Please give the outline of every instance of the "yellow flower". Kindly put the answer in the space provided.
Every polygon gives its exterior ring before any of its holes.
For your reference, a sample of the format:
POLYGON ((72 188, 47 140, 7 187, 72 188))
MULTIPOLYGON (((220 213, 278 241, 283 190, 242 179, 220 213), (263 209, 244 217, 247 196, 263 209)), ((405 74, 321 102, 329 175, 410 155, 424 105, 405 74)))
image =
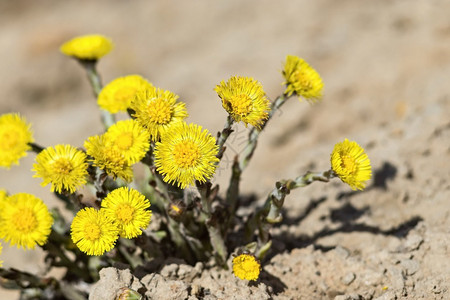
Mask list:
POLYGON ((354 190, 358 189, 362 190, 366 187, 366 183, 371 177, 371 165, 368 157, 363 148, 353 141, 351 142, 346 139, 342 142, 336 144, 331 155, 331 167, 334 172, 342 181, 346 183, 354 190))
POLYGON ((102 57, 107 54, 112 50, 113 46, 112 41, 108 38, 104 36, 100 35, 86 35, 82 36, 76 37, 71 40, 66 42, 60 47, 60 51, 65 55, 70 56, 83 60, 96 60, 102 57))
POLYGON ((252 78, 244 77, 239 77, 233 76, 226 83, 223 81, 214 89, 222 100, 223 107, 236 122, 243 121, 246 127, 249 124, 258 128, 259 128, 268 117, 268 111, 270 111, 269 101, 266 97, 261 84, 252 78))
POLYGON ((146 128, 147 128, 150 133, 152 141, 157 141, 170 127, 183 121, 188 115, 184 102, 177 102, 178 96, 172 92, 152 87, 138 92, 135 97, 130 106, 135 112, 133 115, 140 124, 146 128))
POLYGON ((288 55, 286 61, 283 72, 282 73, 286 81, 282 84, 286 85, 285 95, 290 96, 294 93, 299 97, 303 97, 311 102, 321 99, 322 95, 323 83, 319 74, 307 63, 302 59, 296 56, 288 55))
POLYGON ((140 161, 144 157, 150 146, 149 140, 150 136, 149 132, 136 121, 132 119, 118 122, 111 126, 105 134, 105 140, 111 143, 111 146, 117 147, 128 163, 131 165, 140 161))
POLYGON ((133 176, 133 172, 131 166, 122 154, 119 148, 113 146, 111 141, 108 141, 106 135, 103 135, 90 137, 84 144, 85 149, 86 147, 87 154, 91 157, 90 161, 92 161, 93 165, 105 171, 109 175, 115 178, 119 177, 128 182, 132 180, 133 176))
POLYGON ((259 262, 254 255, 246 254, 242 254, 232 259, 234 260, 232 261, 233 265, 233 272, 235 276, 243 280, 257 280, 259 276, 261 270, 261 266, 259 262))
POLYGON ((126 112, 135 96, 136 96, 137 91, 148 88, 152 88, 152 84, 140 76, 138 75, 127 75, 129 76, 120 77, 110 82, 110 83, 103 87, 98 97, 98 104, 101 108, 106 110, 111 113, 116 113, 120 111, 126 112))
POLYGON ((53 223, 53 219, 46 206, 42 200, 30 194, 24 193, 19 193, 14 195, 9 196, 3 206, 0 221, 0 237, 6 241, 10 241, 11 245, 17 245, 17 247, 28 248, 34 248, 36 244, 43 245, 45 244, 51 231, 51 227, 53 223))
POLYGON ((143 195, 136 190, 126 187, 122 187, 112 191, 102 201, 102 208, 107 216, 118 224, 120 236, 127 238, 133 238, 142 234, 141 228, 143 229, 147 228, 151 218, 152 213, 151 213, 149 200, 143 195))
POLYGON ((211 136, 207 130, 202 131, 202 127, 195 124, 187 124, 183 122, 179 125, 175 126, 162 137, 161 142, 157 142, 155 148, 155 164, 157 171, 163 174, 165 182, 173 183, 176 182, 179 187, 184 188, 189 185, 193 185, 196 180, 203 182, 212 177, 216 169, 216 165, 219 160, 216 156, 218 152, 218 147, 215 142, 215 139, 211 136))
POLYGON ((18 165, 19 159, 25 156, 30 148, 29 143, 34 142, 29 124, 18 114, 11 113, 0 116, 0 167, 10 168, 12 164, 18 165))
POLYGON ((57 146, 47 148, 40 152, 36 157, 36 162, 33 166, 33 171, 37 172, 33 177, 43 178, 42 186, 45 186, 51 183, 51 191, 61 193, 65 191, 72 193, 87 182, 86 178, 88 174, 87 169, 88 165, 86 161, 87 157, 85 153, 70 145, 55 145, 57 146))
POLYGON ((73 241, 81 251, 89 255, 95 255, 97 256, 102 255, 106 252, 114 248, 116 240, 118 239, 119 230, 117 224, 110 218, 106 215, 104 209, 97 210, 91 207, 85 208, 79 211, 74 218, 71 227, 71 237, 73 241))

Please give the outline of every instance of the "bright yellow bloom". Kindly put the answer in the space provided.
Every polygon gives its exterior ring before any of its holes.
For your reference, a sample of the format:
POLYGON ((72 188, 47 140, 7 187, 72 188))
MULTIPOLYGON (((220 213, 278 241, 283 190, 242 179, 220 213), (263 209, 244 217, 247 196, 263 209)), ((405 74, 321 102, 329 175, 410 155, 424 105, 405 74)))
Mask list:
POLYGON ((174 183, 176 182, 179 187, 184 188, 189 185, 193 185, 196 180, 204 182, 212 177, 215 171, 217 163, 219 160, 216 156, 218 152, 218 147, 214 139, 205 128, 202 132, 202 127, 195 124, 187 124, 183 122, 179 125, 175 126, 162 137, 161 142, 157 142, 155 148, 155 164, 157 171, 164 175, 164 182, 174 183))
POLYGON ((177 102, 177 100, 180 97, 172 92, 153 87, 145 90, 138 91, 134 100, 132 101, 130 106, 135 112, 133 116, 143 126, 149 130, 152 141, 157 141, 173 125, 181 123, 188 115, 184 102, 177 102))
POLYGON ((112 41, 108 38, 104 36, 100 35, 85 35, 83 36, 76 37, 66 42, 60 47, 60 51, 64 54, 70 56, 83 60, 96 60, 102 57, 107 54, 112 50, 113 46, 112 41))
POLYGON ((25 119, 18 114, 11 113, 0 116, 0 167, 10 168, 12 164, 18 165, 19 159, 25 156, 30 148, 29 143, 34 142, 30 124, 27 123, 25 119))
POLYGON ((105 214, 118 224, 120 236, 127 238, 133 238, 142 234, 142 229, 147 228, 151 218, 152 213, 151 213, 149 200, 143 195, 136 190, 126 187, 122 187, 112 191, 103 199, 101 204, 105 214))
POLYGON ((248 254, 242 254, 232 259, 234 260, 232 261, 233 265, 233 272, 235 276, 243 280, 252 280, 256 281, 258 278, 261 270, 261 266, 259 261, 257 260, 255 256, 248 254))
POLYGON ((87 170, 88 166, 86 161, 87 157, 85 153, 70 145, 57 145, 53 147, 49 147, 40 152, 36 157, 36 162, 33 166, 33 171, 37 172, 33 177, 43 178, 42 186, 45 186, 51 183, 51 191, 61 193, 65 191, 72 193, 87 182, 86 178, 88 174, 87 170))
POLYGON ((286 61, 283 72, 282 73, 286 81, 282 84, 286 85, 285 95, 290 96, 294 93, 299 97, 299 101, 302 97, 312 102, 321 99, 322 95, 323 83, 319 74, 307 63, 302 59, 296 56, 288 55, 286 61))
POLYGON ((128 163, 131 165, 140 161, 146 154, 149 149, 150 145, 149 141, 150 137, 150 133, 135 120, 131 119, 117 122, 117 123, 111 126, 105 134, 105 140, 112 144, 111 146, 117 147, 128 163))
POLYGON ((116 113, 120 111, 126 112, 135 96, 136 96, 137 91, 153 87, 151 86, 153 85, 139 75, 127 75, 129 76, 120 77, 112 81, 103 87, 98 97, 98 104, 101 108, 106 110, 111 113, 116 113))
POLYGON ((97 256, 102 255, 106 252, 114 248, 116 240, 118 239, 119 230, 117 224, 110 218, 106 214, 104 210, 97 210, 91 207, 85 208, 79 211, 74 218, 71 227, 71 237, 73 241, 81 251, 89 255, 95 255, 97 256))
POLYGON ((331 155, 331 165, 332 169, 339 178, 350 186, 354 190, 358 189, 362 190, 366 187, 366 183, 371 177, 371 165, 368 157, 363 148, 353 141, 351 142, 346 139, 342 142, 336 144, 331 155))
POLYGON ((19 193, 8 197, 2 208, 0 223, 0 237, 18 247, 27 248, 34 248, 38 244, 42 246, 47 242, 47 239, 51 231, 51 227, 53 223, 53 219, 47 207, 42 200, 30 194, 24 193, 19 193))
POLYGON ((87 154, 91 157, 90 161, 92 161, 93 165, 105 171, 109 175, 115 178, 119 177, 128 182, 132 180, 133 176, 133 172, 131 166, 122 154, 121 150, 119 148, 112 145, 111 141, 109 141, 105 135, 89 137, 89 138, 84 144, 87 154))
POLYGON ((222 100, 223 107, 236 122, 243 121, 246 127, 249 124, 258 128, 261 126, 268 117, 268 113, 270 110, 269 102, 265 95, 261 84, 252 78, 244 77, 239 77, 233 76, 226 83, 223 81, 214 89, 222 100))

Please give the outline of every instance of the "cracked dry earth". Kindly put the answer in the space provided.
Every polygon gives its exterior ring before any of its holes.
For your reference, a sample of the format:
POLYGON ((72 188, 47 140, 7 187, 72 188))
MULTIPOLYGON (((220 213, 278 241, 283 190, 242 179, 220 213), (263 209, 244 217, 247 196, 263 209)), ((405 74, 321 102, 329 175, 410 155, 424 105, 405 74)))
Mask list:
MULTIPOLYGON (((295 177, 308 171, 323 171, 329 169, 329 155, 334 145, 346 138, 357 141, 367 152, 372 162, 373 177, 365 191, 355 192, 337 179, 329 183, 316 183, 291 193, 285 201, 284 222, 273 228, 273 250, 264 262, 260 281, 249 284, 236 278, 228 271, 208 267, 200 263, 190 266, 172 259, 147 272, 108 268, 101 271, 101 280, 91 287, 90 299, 113 299, 120 288, 129 287, 153 299, 450 299, 450 94, 448 86, 450 71, 450 2, 442 0, 388 0, 247 1, 231 0, 214 4, 205 0, 192 2, 150 1, 76 1, 45 0, 33 2, 19 0, 0 2, 0 56, 7 59, 0 60, 0 112, 21 112, 33 125, 36 140, 43 145, 66 143, 81 146, 86 138, 102 131, 97 107, 83 73, 75 63, 58 53, 58 45, 75 35, 94 32, 110 36, 116 43, 116 49, 99 63, 99 69, 105 82, 127 74, 141 74, 157 86, 174 91, 186 103, 190 116, 188 121, 200 124, 212 132, 221 130, 226 116, 213 89, 216 84, 232 75, 251 76, 260 81, 271 100, 282 92, 280 70, 286 54, 300 55, 319 71, 325 82, 324 100, 313 106, 291 99, 275 116, 261 136, 257 151, 242 179, 242 196, 254 199, 240 208, 239 215, 246 215, 260 205, 277 180, 295 177)), ((49 191, 39 186, 39 180, 31 176, 33 157, 30 155, 9 171, 0 170, 1 187, 12 193, 25 192, 34 193, 50 206, 58 205, 49 191)), ((1 257, 6 267, 14 267, 35 273, 44 270, 41 251, 18 251, 5 245, 1 257)), ((226 168, 240 148, 247 130, 238 125, 215 180, 225 190, 230 175, 226 168)), ((0 299, 16 299, 18 293, 0 290, 0 299)))

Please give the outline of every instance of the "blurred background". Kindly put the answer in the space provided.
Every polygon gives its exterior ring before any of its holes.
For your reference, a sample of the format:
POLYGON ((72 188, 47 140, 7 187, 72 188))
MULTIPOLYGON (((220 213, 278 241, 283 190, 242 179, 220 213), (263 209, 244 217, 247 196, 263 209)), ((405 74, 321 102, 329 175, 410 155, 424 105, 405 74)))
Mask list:
MULTIPOLYGON (((435 168, 440 169, 444 178, 450 174, 442 169, 442 163, 448 171, 448 129, 444 137, 432 142, 427 139, 431 132, 448 124, 449 107, 450 41, 450 2, 434 0, 402 1, 340 0, 294 1, 290 0, 214 1, 201 0, 189 1, 158 0, 154 1, 109 1, 1 0, 0 5, 0 113, 19 112, 31 122, 36 142, 44 146, 66 143, 81 147, 85 139, 102 131, 97 105, 83 70, 75 61, 62 55, 58 49, 62 43, 78 35, 97 33, 110 37, 115 43, 115 49, 99 61, 98 70, 105 84, 117 77, 132 74, 142 75, 156 86, 173 91, 187 104, 189 115, 188 121, 200 124, 214 134, 221 129, 227 116, 214 90, 216 85, 234 75, 249 76, 261 82, 269 98, 273 99, 283 92, 281 71, 287 54, 301 56, 322 75, 325 85, 323 102, 313 106, 292 98, 276 115, 263 134, 254 160, 243 175, 243 193, 255 193, 258 199, 265 196, 276 180, 296 176, 310 169, 325 170, 329 167, 329 155, 335 143, 349 137, 367 148, 375 169, 381 168, 387 157, 398 170, 397 174, 405 174, 417 161, 414 155, 428 150, 431 142, 435 151, 417 166, 427 173, 416 173, 419 182, 435 174, 435 168)), ((33 152, 9 170, 0 169, 0 186, 10 193, 27 192, 42 198, 49 206, 57 205, 49 187, 40 187, 40 179, 32 178, 33 152)), ((33 272, 43 271, 40 249, 27 251, 11 248, 2 242, 4 267, 13 267, 33 272)), ((226 184, 228 180, 227 166, 241 149, 248 129, 239 124, 214 182, 226 184)), ((322 191, 324 186, 313 187, 310 193, 322 191)), ((5 298, 10 292, 0 291, 0 298, 5 298)))

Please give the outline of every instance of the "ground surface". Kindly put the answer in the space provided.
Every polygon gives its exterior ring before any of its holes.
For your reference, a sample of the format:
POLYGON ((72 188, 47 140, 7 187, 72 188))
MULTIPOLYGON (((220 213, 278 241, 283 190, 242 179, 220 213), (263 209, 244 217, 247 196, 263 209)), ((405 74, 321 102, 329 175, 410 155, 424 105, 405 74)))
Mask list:
MULTIPOLYGON (((156 85, 174 91, 186 102, 190 115, 188 121, 199 123, 213 132, 221 130, 226 116, 213 89, 215 85, 233 75, 251 76, 262 82, 268 96, 273 99, 282 92, 280 69, 287 53, 301 56, 319 71, 325 82, 324 100, 314 107, 293 99, 284 106, 265 130, 254 158, 243 177, 243 194, 255 194, 261 201, 273 187, 276 180, 295 177, 309 170, 325 170, 329 168, 329 154, 335 143, 347 138, 356 141, 365 148, 372 162, 374 176, 365 192, 353 192, 337 179, 328 184, 318 183, 292 193, 286 201, 285 220, 273 231, 274 249, 259 282, 250 286, 225 271, 207 270, 201 266, 170 265, 159 274, 151 274, 133 283, 150 289, 158 283, 159 299, 191 298, 222 299, 450 299, 450 92, 447 85, 450 72, 450 2, 441 0, 403 1, 318 0, 314 1, 127 1, 46 1, 32 2, 24 1, 0 1, 0 113, 19 111, 33 124, 36 140, 44 146, 67 142, 81 147, 85 138, 101 131, 97 108, 81 68, 58 52, 60 43, 76 35, 94 32, 110 36, 116 43, 116 49, 99 63, 99 68, 106 83, 118 76, 135 73, 143 75, 156 85)), ((0 171, 0 185, 11 193, 24 192, 34 193, 53 206, 54 200, 47 188, 41 188, 30 172, 34 155, 30 155, 17 167, 0 171)), ((42 270, 39 251, 18 251, 5 245, 1 258, 7 268, 11 266, 35 272, 42 270)), ((231 161, 234 153, 240 151, 246 132, 244 127, 239 127, 224 159, 231 161)), ((128 283, 133 281, 132 276, 105 269, 103 284, 111 284, 116 277, 128 283)), ((229 180, 225 160, 215 181, 224 185, 229 180)), ((12 292, 0 290, 0 298, 17 297, 12 292)))

